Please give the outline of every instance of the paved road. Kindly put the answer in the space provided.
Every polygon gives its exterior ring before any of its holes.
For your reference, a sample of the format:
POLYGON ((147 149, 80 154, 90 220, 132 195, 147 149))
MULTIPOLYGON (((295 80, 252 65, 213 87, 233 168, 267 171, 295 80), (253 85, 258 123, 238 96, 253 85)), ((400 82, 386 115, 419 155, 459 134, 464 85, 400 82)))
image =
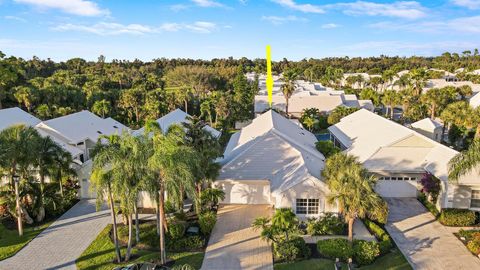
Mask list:
POLYGON ((388 198, 387 200, 389 207, 389 216, 386 228, 399 248, 413 267, 416 269, 480 269, 480 260, 471 254, 463 244, 446 228, 434 219, 434 217, 414 198, 388 198))
POLYGON ((26 246, 15 255, 7 260, 0 261, 0 269, 4 270, 11 269, 76 269, 75 261, 110 221, 110 211, 106 210, 95 212, 95 200, 82 200, 74 206, 35 238, 26 246))
POLYGON ((202 267, 205 270, 238 270, 242 269, 269 270, 273 270, 273 261, 271 248, 268 243, 260 239, 259 232, 251 230, 251 224, 256 217, 265 216, 270 216, 272 210, 270 206, 264 205, 226 205, 219 208, 217 221, 209 241, 202 267))

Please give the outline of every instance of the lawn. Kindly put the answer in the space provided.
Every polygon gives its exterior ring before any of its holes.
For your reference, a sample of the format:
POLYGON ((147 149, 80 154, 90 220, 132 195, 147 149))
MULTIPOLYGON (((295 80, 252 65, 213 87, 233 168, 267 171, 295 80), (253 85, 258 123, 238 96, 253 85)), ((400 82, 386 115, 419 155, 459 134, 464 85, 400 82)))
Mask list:
POLYGON ((25 227, 23 236, 21 237, 18 236, 18 230, 8 230, 0 221, 0 260, 2 260, 12 256, 15 254, 52 223, 53 222, 48 222, 38 226, 32 227, 25 227))
MULTIPOLYGON (((77 269, 89 269, 110 270, 120 265, 112 263, 115 257, 114 246, 109 236, 111 226, 107 226, 81 255, 76 261, 77 269)), ((196 269, 200 269, 203 260, 204 254, 203 252, 185 252, 181 253, 171 253, 167 254, 168 258, 175 260, 175 265, 173 266, 188 264, 192 266, 196 269)), ((159 253, 154 251, 140 250, 133 247, 133 258, 126 264, 130 264, 134 262, 141 262, 153 260, 158 258, 159 253)), ((123 256, 125 254, 126 248, 122 248, 121 252, 123 256)))
MULTIPOLYGON (((359 268, 359 269, 364 270, 408 270, 412 269, 409 264, 403 256, 400 251, 396 250, 388 254, 377 259, 373 264, 359 268)), ((283 264, 276 264, 274 267, 275 270, 299 270, 303 269, 314 270, 334 269, 333 261, 328 259, 310 259, 293 263, 283 264)), ((348 269, 345 265, 342 269, 348 269)))

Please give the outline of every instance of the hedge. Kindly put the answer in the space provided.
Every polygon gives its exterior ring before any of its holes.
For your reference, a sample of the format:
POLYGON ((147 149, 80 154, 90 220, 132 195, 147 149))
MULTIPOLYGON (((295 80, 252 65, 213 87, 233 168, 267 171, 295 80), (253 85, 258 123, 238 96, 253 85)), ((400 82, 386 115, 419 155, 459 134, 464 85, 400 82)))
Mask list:
POLYGON ((426 209, 432 213, 435 217, 436 218, 438 218, 440 214, 438 210, 434 204, 428 201, 427 197, 425 196, 426 195, 422 193, 418 196, 418 200, 423 204, 426 209))
POLYGON ((282 242, 278 243, 274 243, 274 255, 276 261, 288 262, 292 262, 301 259, 306 259, 310 257, 311 252, 310 248, 306 244, 304 239, 300 237, 296 237, 286 241, 286 240, 282 242))
POLYGON ((371 264, 381 253, 379 244, 373 241, 354 240, 352 246, 346 239, 340 238, 332 239, 321 240, 317 242, 317 248, 319 252, 322 256, 327 258, 334 259, 338 258, 343 261, 347 261, 350 257, 359 265, 364 265, 371 264))
POLYGON ((353 250, 348 240, 341 238, 336 238, 332 239, 321 240, 317 242, 317 248, 320 254, 325 257, 333 259, 339 258, 345 262, 348 258, 351 258, 353 254, 353 250))
POLYGON ((443 225, 448 226, 471 226, 475 224, 476 222, 476 217, 475 212, 467 209, 462 209, 448 208, 442 210, 440 215, 439 220, 443 225))
POLYGON ((379 242, 379 246, 381 254, 384 254, 389 252, 393 245, 392 241, 390 237, 386 231, 380 226, 374 222, 367 219, 366 220, 365 218, 364 223, 369 231, 376 237, 379 242))

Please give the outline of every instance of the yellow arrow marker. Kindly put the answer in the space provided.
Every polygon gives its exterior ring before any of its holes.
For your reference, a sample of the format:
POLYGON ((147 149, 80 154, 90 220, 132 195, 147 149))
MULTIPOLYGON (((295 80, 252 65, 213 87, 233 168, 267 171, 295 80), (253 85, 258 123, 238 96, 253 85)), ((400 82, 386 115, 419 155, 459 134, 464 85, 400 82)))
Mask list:
POLYGON ((272 97, 273 85, 273 81, 271 69, 271 49, 270 45, 267 45, 266 47, 266 51, 267 71, 267 76, 266 83, 268 95, 268 102, 271 109, 272 106, 272 97))

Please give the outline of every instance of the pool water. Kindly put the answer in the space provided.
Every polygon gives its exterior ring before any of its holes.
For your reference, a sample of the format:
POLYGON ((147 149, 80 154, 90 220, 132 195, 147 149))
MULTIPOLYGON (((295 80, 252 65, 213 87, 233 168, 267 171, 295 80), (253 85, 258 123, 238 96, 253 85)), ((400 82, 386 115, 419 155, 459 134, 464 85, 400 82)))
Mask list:
POLYGON ((329 141, 330 139, 330 135, 329 133, 326 133, 322 134, 317 134, 315 135, 318 141, 329 141))

